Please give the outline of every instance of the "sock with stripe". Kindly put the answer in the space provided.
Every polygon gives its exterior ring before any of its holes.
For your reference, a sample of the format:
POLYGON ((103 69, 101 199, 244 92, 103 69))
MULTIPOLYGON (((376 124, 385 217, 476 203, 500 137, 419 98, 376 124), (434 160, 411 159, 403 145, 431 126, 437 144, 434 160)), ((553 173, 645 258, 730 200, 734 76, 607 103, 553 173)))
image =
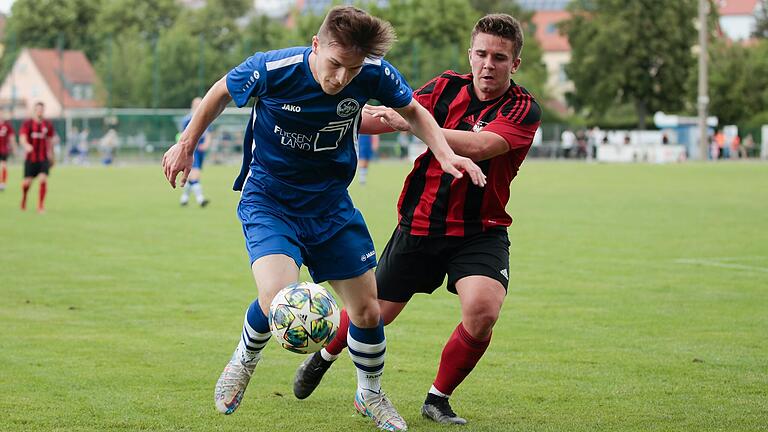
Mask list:
POLYGON ((448 397, 469 374, 477 364, 489 345, 491 338, 484 340, 479 340, 473 337, 467 332, 461 322, 454 331, 443 349, 437 375, 430 393, 443 397, 448 397))
POLYGON ((265 347, 268 342, 271 335, 267 318, 261 309, 257 298, 251 305, 246 312, 244 322, 242 336, 237 349, 241 362, 246 363, 256 360, 260 357, 261 350, 265 347))
POLYGON ((359 328, 350 321, 347 339, 350 356, 357 370, 358 386, 358 392, 362 394, 364 398, 371 393, 377 394, 381 392, 381 377, 383 373, 386 347, 386 343, 384 332, 383 320, 380 320, 378 326, 371 328, 359 328))

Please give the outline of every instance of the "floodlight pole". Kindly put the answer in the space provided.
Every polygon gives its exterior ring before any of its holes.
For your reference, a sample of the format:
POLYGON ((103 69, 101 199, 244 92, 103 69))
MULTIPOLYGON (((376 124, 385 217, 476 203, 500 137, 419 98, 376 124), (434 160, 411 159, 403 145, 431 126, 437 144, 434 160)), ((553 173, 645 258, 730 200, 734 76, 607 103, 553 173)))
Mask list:
POLYGON ((698 10, 699 32, 699 59, 698 82, 698 95, 697 99, 698 111, 699 147, 699 156, 701 160, 707 160, 708 157, 709 145, 707 126, 707 110, 709 101, 708 92, 708 39, 707 28, 708 0, 699 0, 698 10))

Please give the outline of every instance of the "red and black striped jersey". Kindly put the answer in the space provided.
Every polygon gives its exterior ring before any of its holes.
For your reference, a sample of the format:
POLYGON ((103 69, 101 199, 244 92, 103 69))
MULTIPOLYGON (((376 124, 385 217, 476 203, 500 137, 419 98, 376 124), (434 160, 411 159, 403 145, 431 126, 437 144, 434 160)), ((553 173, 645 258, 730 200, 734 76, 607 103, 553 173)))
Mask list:
POLYGON ((428 82, 413 94, 416 100, 431 112, 437 122, 442 128, 478 132, 483 131, 496 133, 507 141, 510 151, 487 160, 477 162, 487 177, 487 185, 483 188, 475 186, 467 175, 458 180, 443 171, 430 149, 418 157, 411 172, 407 177, 398 204, 400 229, 413 235, 424 236, 466 236, 481 232, 493 227, 510 226, 512 219, 504 208, 509 200, 510 184, 528 152, 541 119, 541 109, 533 97, 527 90, 513 82, 505 94, 493 100, 481 101, 477 98, 473 89, 471 74, 461 75, 452 71, 448 71, 428 82))
POLYGON ((0 154, 4 155, 9 153, 10 148, 9 147, 10 138, 15 135, 15 131, 10 121, 5 121, 0 123, 0 154))
POLYGON ((33 148, 32 152, 27 153, 26 160, 33 162, 40 162, 48 160, 48 153, 50 142, 54 136, 55 132, 52 123, 45 119, 38 121, 32 119, 28 119, 22 123, 19 134, 26 137, 27 141, 33 148))

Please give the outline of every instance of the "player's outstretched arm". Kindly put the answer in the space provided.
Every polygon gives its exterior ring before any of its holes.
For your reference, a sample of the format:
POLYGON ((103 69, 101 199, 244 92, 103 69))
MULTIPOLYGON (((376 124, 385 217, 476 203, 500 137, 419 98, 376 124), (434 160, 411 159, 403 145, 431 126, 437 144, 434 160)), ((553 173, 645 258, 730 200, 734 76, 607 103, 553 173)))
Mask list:
POLYGON ((442 170, 460 179, 463 175, 461 171, 465 171, 470 177, 474 184, 481 187, 486 184, 486 177, 478 166, 468 158, 456 154, 448 145, 442 131, 429 112, 414 99, 406 107, 394 109, 410 124, 411 131, 427 145, 440 163, 442 170))
POLYGON ((201 102, 187 127, 182 133, 178 141, 164 154, 162 162, 164 173, 171 186, 175 189, 177 175, 181 173, 180 187, 185 185, 192 166, 194 151, 200 137, 212 122, 217 118, 232 99, 227 88, 225 76, 215 83, 208 91, 201 102))
MULTIPOLYGON (((475 161, 482 161, 504 153, 509 150, 509 144, 500 136, 491 132, 482 132, 478 133, 441 128, 448 144, 455 153, 469 158, 475 161)), ((365 105, 361 124, 360 133, 371 134, 377 134, 398 131, 410 131, 410 124, 394 110, 389 107, 365 105)))

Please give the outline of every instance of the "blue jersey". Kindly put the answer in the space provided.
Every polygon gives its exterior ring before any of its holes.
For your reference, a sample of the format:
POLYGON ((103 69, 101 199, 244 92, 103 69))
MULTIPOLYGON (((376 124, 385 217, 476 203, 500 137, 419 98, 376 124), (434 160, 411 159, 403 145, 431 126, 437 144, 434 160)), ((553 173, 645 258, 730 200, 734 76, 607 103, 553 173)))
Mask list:
POLYGON ((243 196, 250 194, 265 194, 288 214, 305 216, 322 215, 329 208, 348 196, 347 189, 355 174, 357 159, 354 146, 363 106, 369 99, 377 99, 384 105, 396 108, 408 105, 412 98, 412 92, 406 81, 392 65, 382 59, 366 59, 361 71, 338 95, 325 94, 312 75, 308 61, 311 47, 297 47, 254 54, 229 72, 226 79, 228 91, 239 108, 245 105, 251 97, 257 98, 245 136, 243 169, 234 186, 235 190, 243 190, 243 196))

